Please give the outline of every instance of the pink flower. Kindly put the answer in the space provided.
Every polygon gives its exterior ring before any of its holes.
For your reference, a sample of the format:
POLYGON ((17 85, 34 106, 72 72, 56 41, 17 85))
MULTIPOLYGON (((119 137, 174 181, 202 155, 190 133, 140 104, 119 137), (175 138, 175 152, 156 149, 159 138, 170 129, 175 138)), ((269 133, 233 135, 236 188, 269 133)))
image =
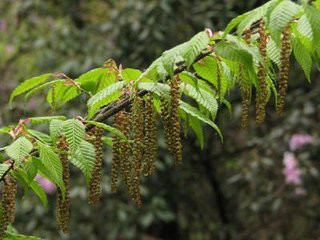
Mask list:
POLYGON ((46 178, 43 177, 39 175, 38 174, 35 178, 36 180, 39 184, 44 190, 45 192, 49 194, 53 194, 55 192, 56 188, 56 186, 50 181, 46 178))
POLYGON ((297 150, 301 148, 305 145, 311 143, 313 141, 313 137, 311 135, 305 134, 293 134, 290 139, 289 143, 289 147, 291 151, 293 151, 297 150))
POLYGON ((283 159, 284 166, 283 173, 285 176, 287 185, 288 184, 299 185, 301 182, 301 172, 298 165, 299 165, 298 161, 294 154, 292 153, 286 152, 284 155, 284 161, 283 159))

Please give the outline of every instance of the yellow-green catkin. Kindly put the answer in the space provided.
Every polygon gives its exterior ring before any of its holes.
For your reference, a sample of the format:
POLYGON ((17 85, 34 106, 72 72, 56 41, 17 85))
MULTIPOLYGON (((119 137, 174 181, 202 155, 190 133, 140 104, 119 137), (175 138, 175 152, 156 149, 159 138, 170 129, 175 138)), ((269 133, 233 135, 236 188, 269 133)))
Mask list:
MULTIPOLYGON (((242 104, 241 123, 241 128, 243 129, 247 128, 249 121, 249 111, 251 94, 251 90, 250 86, 246 80, 246 77, 244 71, 244 65, 242 64, 240 65, 239 74, 239 78, 240 92, 242 100, 242 104)), ((244 39, 247 44, 251 44, 251 39, 252 33, 250 29, 248 29, 244 31, 244 39)))
POLYGON ((268 95, 267 85, 266 74, 266 61, 267 55, 266 51, 267 43, 267 36, 265 28, 265 24, 264 20, 261 20, 259 24, 259 30, 258 28, 259 36, 258 40, 259 44, 259 51, 261 56, 263 60, 263 63, 260 63, 258 69, 258 86, 256 100, 256 123, 259 124, 263 123, 265 119, 266 111, 266 107, 268 95))
POLYGON ((128 191, 131 194, 136 206, 141 207, 142 205, 141 197, 140 192, 140 188, 142 165, 143 150, 144 132, 144 107, 142 98, 137 95, 134 99, 132 107, 132 121, 131 119, 132 127, 133 142, 132 147, 133 168, 132 184, 132 190, 128 191))
POLYGON ((285 104, 285 100, 288 84, 289 73, 290 61, 290 56, 292 48, 291 47, 291 25, 289 24, 284 30, 282 36, 281 47, 280 64, 281 62, 280 69, 280 73, 279 82, 278 86, 279 86, 277 99, 277 103, 276 110, 279 115, 282 115, 284 108, 285 104))
POLYGON ((68 145, 64 137, 60 137, 59 141, 57 146, 61 152, 60 151, 59 157, 62 165, 63 173, 63 180, 65 187, 65 196, 64 200, 60 190, 57 191, 57 210, 56 215, 58 227, 63 233, 68 233, 69 228, 70 216, 70 197, 69 193, 70 177, 70 173, 68 157, 67 153, 68 151, 68 145))
POLYGON ((16 206, 16 205, 17 183, 15 179, 8 175, 4 178, 4 180, 2 194, 1 207, 2 213, 0 217, 0 240, 4 239, 5 233, 9 225, 10 224, 14 222, 16 206))
POLYGON ((94 167, 89 185, 89 192, 88 201, 90 205, 95 205, 100 201, 102 189, 101 187, 102 177, 103 154, 102 149, 103 141, 102 143, 103 129, 97 127, 93 127, 88 134, 93 137, 94 137, 90 142, 94 145, 95 149, 96 157, 95 167, 94 167))
POLYGON ((153 106, 153 99, 152 94, 148 94, 146 97, 145 104, 145 136, 144 143, 145 147, 144 152, 144 175, 149 176, 155 173, 155 166, 157 151, 157 136, 156 121, 156 117, 155 112, 153 106))

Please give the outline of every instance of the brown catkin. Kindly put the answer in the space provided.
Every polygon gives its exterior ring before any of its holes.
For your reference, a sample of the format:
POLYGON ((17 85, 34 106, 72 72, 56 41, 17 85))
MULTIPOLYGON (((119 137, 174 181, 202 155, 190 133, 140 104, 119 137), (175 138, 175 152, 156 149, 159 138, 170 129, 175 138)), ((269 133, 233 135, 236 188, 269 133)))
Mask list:
POLYGON ((251 43, 252 33, 250 28, 249 28, 245 30, 244 33, 244 39, 247 44, 250 44, 251 43))
POLYGON ((239 73, 239 78, 240 92, 242 100, 242 104, 241 123, 241 128, 243 129, 247 128, 249 120, 249 111, 251 94, 251 90, 249 85, 246 80, 246 77, 243 71, 243 66, 240 66, 239 73))
POLYGON ((146 97, 145 104, 145 136, 144 143, 145 147, 144 152, 144 158, 145 163, 144 168, 144 174, 147 176, 154 174, 155 170, 155 165, 157 150, 157 136, 156 121, 156 117, 153 106, 153 99, 152 94, 148 94, 146 97))
POLYGON ((286 90, 287 92, 289 74, 290 60, 290 56, 292 48, 291 47, 291 25, 289 24, 284 30, 283 32, 281 45, 280 66, 280 72, 278 96, 276 110, 279 115, 282 115, 284 108, 285 104, 286 90))
MULTIPOLYGON (((113 156, 111 168, 111 192, 117 192, 117 186, 119 170, 121 170, 121 175, 125 184, 129 189, 130 181, 130 164, 129 160, 130 154, 130 150, 129 145, 118 137, 114 135, 113 140, 113 146, 112 148, 113 156)), ((121 131, 128 139, 129 135, 130 123, 130 118, 128 113, 124 111, 121 111, 114 116, 114 127, 121 131)))
POLYGON ((2 194, 2 202, 1 200, 2 213, 0 217, 0 240, 4 239, 5 233, 7 229, 8 225, 14 222, 16 206, 17 183, 16 180, 9 176, 8 174, 4 179, 3 189, 2 194))
POLYGON ((132 190, 128 193, 131 193, 136 206, 141 207, 142 205, 140 191, 140 183, 141 179, 140 178, 142 167, 143 148, 144 134, 144 108, 142 99, 137 95, 134 99, 132 109, 132 121, 131 119, 132 127, 132 132, 133 138, 132 151, 133 163, 132 190))
POLYGON ((171 112, 170 121, 172 125, 172 134, 171 132, 172 137, 173 153, 172 153, 175 159, 175 163, 177 167, 178 166, 182 164, 182 148, 180 132, 180 123, 179 114, 178 109, 179 111, 180 91, 179 93, 180 88, 180 85, 181 79, 177 76, 172 79, 172 80, 170 84, 171 89, 170 93, 171 105, 171 112))
POLYGON ((94 167, 89 185, 89 188, 88 201, 90 205, 95 205, 100 201, 101 195, 102 170, 103 158, 102 146, 103 144, 102 139, 103 133, 103 129, 97 127, 93 127, 88 134, 95 138, 90 141, 94 146, 95 147, 96 159, 95 167, 94 167))
POLYGON ((161 102, 161 120, 163 125, 165 138, 166 143, 168 147, 170 153, 174 152, 173 151, 172 138, 171 131, 172 133, 172 128, 170 120, 170 104, 168 100, 163 99, 161 102))
POLYGON ((69 193, 70 177, 70 173, 68 157, 67 153, 68 149, 68 145, 64 137, 60 137, 59 141, 57 146, 61 152, 59 156, 62 165, 63 171, 63 182, 65 186, 65 196, 64 200, 60 190, 57 191, 57 210, 56 215, 58 227, 63 233, 67 233, 69 228, 70 216, 70 197, 69 193))
POLYGON ((259 51, 263 60, 263 63, 259 63, 258 72, 258 86, 256 100, 256 123, 259 124, 263 123, 265 119, 265 114, 268 95, 266 76, 266 61, 267 55, 266 51, 267 43, 267 37, 265 28, 265 24, 264 20, 261 20, 259 24, 259 30, 258 28, 259 36, 258 40, 259 44, 259 51))

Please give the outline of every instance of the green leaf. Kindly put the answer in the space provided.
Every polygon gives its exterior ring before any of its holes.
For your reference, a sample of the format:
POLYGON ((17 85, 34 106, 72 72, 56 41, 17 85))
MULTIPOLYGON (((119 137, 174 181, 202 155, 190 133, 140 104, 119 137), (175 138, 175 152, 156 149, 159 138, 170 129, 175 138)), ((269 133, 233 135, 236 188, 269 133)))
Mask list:
POLYGON ((72 156, 74 155, 82 140, 84 139, 85 135, 85 125, 78 120, 74 119, 70 119, 66 121, 65 121, 63 125, 63 133, 66 138, 69 148, 69 150, 72 156))
POLYGON ((141 75, 142 74, 140 70, 131 68, 127 68, 122 71, 122 76, 125 81, 136 81, 141 75))
POLYGON ((215 123, 202 113, 196 108, 192 106, 185 102, 181 101, 180 102, 180 106, 179 106, 181 110, 190 115, 205 123, 206 123, 216 130, 218 134, 220 137, 221 141, 223 141, 223 137, 221 132, 219 128, 215 123))
POLYGON ((19 95, 28 91, 37 86, 51 77, 53 75, 50 73, 46 74, 44 74, 37 77, 36 77, 26 80, 23 82, 17 87, 15 89, 12 93, 10 97, 9 104, 11 105, 15 97, 19 95))
POLYGON ((114 73, 109 73, 109 69, 107 68, 97 68, 92 70, 91 70, 83 74, 74 81, 81 83, 81 88, 85 90, 94 94, 99 91, 103 89, 116 81, 116 77, 114 73))
POLYGON ((59 82, 64 82, 64 80, 58 79, 60 80, 56 80, 48 82, 34 88, 28 92, 25 96, 25 101, 26 101, 31 97, 37 92, 41 91, 41 90, 46 88, 46 87, 50 86, 59 82))
POLYGON ((251 67, 253 62, 253 60, 252 55, 245 50, 242 49, 238 47, 235 43, 221 42, 216 45, 216 52, 222 57, 226 59, 244 64, 249 67, 251 67))
POLYGON ((12 129, 12 127, 2 127, 4 128, 0 128, 0 134, 9 134, 12 129))
POLYGON ((186 51, 183 55, 183 57, 186 63, 187 67, 191 66, 195 60, 201 53, 202 51, 206 49, 209 43, 210 39, 207 32, 206 31, 202 31, 197 34, 192 38, 191 38, 189 42, 187 42, 186 51))
POLYGON ((71 162, 82 171, 86 178, 87 183, 89 183, 91 178, 92 172, 95 166, 96 158, 95 147, 90 143, 84 140, 82 140, 75 154, 71 159, 71 162))
POLYGON ((11 166, 7 164, 0 164, 0 178, 2 178, 2 177, 6 172, 9 168, 11 166))
POLYGON ((44 207, 47 208, 48 206, 48 201, 47 196, 45 192, 41 186, 39 185, 37 181, 33 180, 30 185, 31 188, 36 195, 40 200, 44 207))
POLYGON ((198 75, 206 80, 207 80, 213 84, 215 86, 219 85, 218 84, 217 79, 217 61, 211 56, 209 56, 199 61, 193 65, 193 67, 198 75))
POLYGON ((274 40, 279 47, 280 44, 280 38, 281 34, 286 26, 287 26, 299 12, 301 10, 300 6, 289 0, 284 0, 278 5, 276 7, 272 12, 270 16, 270 20, 269 27, 271 35, 274 40))
POLYGON ((277 45, 272 38, 270 38, 267 44, 267 54, 270 59, 276 64, 277 64, 278 67, 280 67, 280 49, 277 45))
POLYGON ((230 21, 230 22, 226 27, 223 34, 222 38, 225 38, 227 35, 228 34, 241 22, 249 15, 249 13, 245 13, 245 14, 240 15, 230 21))
POLYGON ((195 133, 198 140, 200 144, 200 148, 203 149, 204 145, 204 141, 203 130, 199 119, 191 116, 189 114, 189 123, 191 127, 195 133))
POLYGON ((53 109, 58 109, 60 108, 68 102, 70 101, 81 94, 81 92, 77 86, 72 85, 70 86, 65 84, 61 82, 57 82, 49 91, 47 97, 47 101, 53 109))
POLYGON ((166 84, 164 84, 156 82, 139 82, 138 88, 141 90, 146 90, 154 93, 158 95, 158 96, 167 95, 168 95, 170 91, 170 87, 166 84))
POLYGON ((41 238, 33 236, 29 236, 23 235, 16 233, 9 233, 7 232, 3 240, 41 240, 41 238))
MULTIPOLYGON (((65 189, 62 179, 63 170, 62 169, 62 165, 58 155, 52 149, 52 148, 40 142, 38 142, 39 152, 39 158, 41 162, 45 168, 45 174, 48 175, 49 179, 59 186, 62 191, 63 193, 65 189)), ((40 172, 44 168, 39 168, 40 172)))
POLYGON ((112 84, 110 86, 99 92, 88 100, 88 103, 87 103, 89 110, 88 118, 90 119, 93 117, 97 110, 98 110, 103 106, 117 99, 121 94, 120 90, 125 86, 126 82, 124 81, 120 81, 112 84))
POLYGON ((28 129, 28 132, 34 137, 46 144, 52 144, 52 141, 50 136, 46 134, 36 130, 28 129))
POLYGON ((128 141, 124 134, 116 128, 110 126, 106 124, 99 122, 91 121, 87 121, 88 124, 94 125, 107 131, 122 139, 123 140, 128 141))
POLYGON ((314 47, 316 48, 320 47, 320 10, 319 10, 314 7, 310 5, 305 5, 304 7, 305 13, 310 23, 313 34, 313 39, 314 47))
POLYGON ((312 62, 312 58, 308 51, 307 50, 297 38, 293 38, 292 41, 292 45, 294 54, 297 61, 299 63, 303 70, 308 81, 310 82, 311 80, 312 62))
POLYGON ((64 116, 47 116, 43 117, 35 117, 29 118, 32 124, 42 124, 50 122, 54 120, 64 120, 67 118, 64 116))
POLYGON ((16 161, 16 164, 20 165, 25 158, 26 157, 28 156, 31 151, 32 151, 33 147, 32 143, 26 138, 25 137, 21 137, 19 138, 5 149, 6 154, 11 158, 16 161))
POLYGON ((50 129, 50 135, 53 142, 55 142, 61 134, 62 133, 62 129, 64 122, 63 120, 62 120, 55 119, 50 122, 49 131, 50 129))

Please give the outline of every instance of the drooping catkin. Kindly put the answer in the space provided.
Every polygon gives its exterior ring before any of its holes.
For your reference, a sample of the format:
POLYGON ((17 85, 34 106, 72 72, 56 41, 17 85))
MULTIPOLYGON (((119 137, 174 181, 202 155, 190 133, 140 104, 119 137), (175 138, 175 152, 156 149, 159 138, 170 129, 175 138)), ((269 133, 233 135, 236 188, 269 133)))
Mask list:
POLYGON ((173 151, 172 138, 171 131, 172 133, 172 124, 170 121, 170 115, 171 110, 170 107, 170 103, 168 100, 164 99, 162 99, 161 104, 161 119, 163 126, 165 138, 166 143, 168 147, 170 153, 174 152, 173 151))
POLYGON ((61 192, 60 189, 57 192, 57 210, 56 215, 58 227, 63 233, 67 233, 69 228, 70 216, 70 197, 69 193, 70 177, 70 173, 68 157, 67 153, 68 151, 68 145, 64 137, 60 137, 59 141, 57 146, 61 152, 60 151, 59 157, 62 165, 63 173, 63 182, 65 186, 65 196, 64 200, 61 192))
POLYGON ((259 30, 258 28, 259 36, 258 40, 259 44, 259 51, 263 61, 262 63, 259 63, 258 72, 258 84, 256 100, 256 123, 259 124, 263 123, 265 119, 265 114, 268 94, 266 76, 266 61, 267 55, 266 51, 267 43, 267 36, 265 28, 265 24, 264 20, 261 20, 259 24, 259 30))
POLYGON ((17 183, 15 179, 8 175, 4 178, 4 180, 2 194, 2 199, 1 203, 2 209, 2 213, 0 217, 0 240, 4 239, 5 233, 9 225, 10 224, 14 222, 16 206, 16 205, 17 183))
MULTIPOLYGON (((118 180, 119 170, 121 170, 121 175, 124 182, 128 189, 130 184, 130 164, 129 160, 130 154, 130 150, 129 145, 118 137, 114 135, 113 140, 113 146, 112 148, 113 156, 111 168, 111 191, 116 193, 117 189, 117 184, 118 180)), ((128 139, 129 135, 130 123, 130 118, 128 113, 124 111, 121 111, 114 116, 114 127, 121 131, 128 139)))
POLYGON ((286 90, 287 92, 289 74, 290 60, 290 56, 292 48, 291 47, 291 25, 289 24, 284 30, 282 36, 281 46, 280 61, 280 63, 281 61, 279 73, 280 72, 279 82, 278 97, 277 103, 276 110, 279 115, 282 115, 284 108, 285 104, 286 90))
POLYGON ((96 159, 95 166, 92 173, 91 179, 89 184, 89 188, 88 201, 90 205, 95 205, 100 201, 101 195, 102 170, 103 159, 102 144, 103 146, 102 139, 103 133, 103 129, 96 127, 94 127, 94 128, 90 130, 89 135, 94 137, 94 139, 90 141, 94 146, 95 147, 96 159))
POLYGON ((155 173, 155 165, 157 150, 157 136, 156 121, 156 117, 153 106, 153 99, 152 94, 148 94, 145 101, 145 136, 144 143, 145 147, 144 152, 144 163, 145 161, 144 170, 144 175, 149 176, 155 173))
POLYGON ((144 135, 144 111, 143 100, 137 95, 134 99, 132 107, 132 113, 131 117, 133 141, 132 147, 133 167, 132 189, 129 193, 133 194, 132 198, 137 206, 140 207, 142 206, 140 191, 140 183, 141 179, 140 179, 142 168, 143 147, 144 135))
POLYGON ((240 66, 239 73, 239 77, 240 93, 242 100, 242 104, 241 123, 241 128, 243 129, 247 128, 249 120, 249 112, 251 93, 251 89, 247 81, 246 82, 246 77, 243 68, 243 66, 240 66))
POLYGON ((180 84, 181 80, 177 75, 176 77, 174 77, 170 83, 171 91, 170 90, 171 108, 170 121, 172 125, 171 135, 173 152, 172 153, 175 159, 175 165, 178 166, 182 164, 182 148, 180 132, 181 132, 180 125, 179 111, 180 91, 179 93, 180 88, 180 84))

